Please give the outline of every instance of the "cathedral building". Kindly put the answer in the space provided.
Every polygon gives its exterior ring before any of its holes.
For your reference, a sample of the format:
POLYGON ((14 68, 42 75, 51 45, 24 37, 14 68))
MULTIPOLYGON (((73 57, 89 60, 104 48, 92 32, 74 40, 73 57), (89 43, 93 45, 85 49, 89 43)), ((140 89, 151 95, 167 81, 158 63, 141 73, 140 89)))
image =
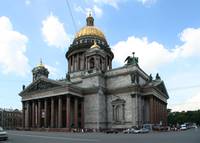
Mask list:
POLYGON ((113 69, 112 66, 112 61, 114 56, 103 32, 94 25, 94 19, 90 14, 86 20, 86 24, 76 35, 65 56, 68 62, 68 72, 65 79, 59 80, 53 80, 48 78, 49 72, 42 62, 32 70, 33 76, 33 81, 27 87, 23 86, 23 90, 18 94, 22 97, 23 121, 23 127, 31 129, 38 128, 58 129, 85 128, 103 129, 110 128, 128 128, 134 126, 141 126, 144 124, 166 124, 167 116, 167 100, 169 97, 163 81, 162 81, 158 73, 155 79, 150 75, 146 74, 139 66, 138 58, 135 55, 127 57, 125 65, 121 67, 113 69))

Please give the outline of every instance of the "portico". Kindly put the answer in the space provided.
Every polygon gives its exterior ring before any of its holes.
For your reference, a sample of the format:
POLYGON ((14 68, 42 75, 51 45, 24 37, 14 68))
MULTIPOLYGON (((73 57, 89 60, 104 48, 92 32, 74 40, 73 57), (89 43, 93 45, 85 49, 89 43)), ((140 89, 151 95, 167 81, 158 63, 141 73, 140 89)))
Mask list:
POLYGON ((69 85, 63 84, 61 87, 62 82, 58 83, 54 83, 50 80, 49 79, 41 78, 42 79, 38 82, 34 83, 28 87, 27 88, 27 89, 22 92, 25 94, 29 94, 29 96, 25 97, 22 99, 23 109, 23 127, 26 128, 79 128, 83 128, 84 126, 84 101, 83 96, 79 94, 81 93, 76 92, 74 88, 69 85), (43 89, 39 87, 40 83, 45 84, 46 82, 46 87, 42 87, 45 89, 43 89), (37 91, 33 91, 36 85, 38 87, 37 91), (54 92, 56 89, 56 95, 54 92), (65 92, 61 91, 65 90, 65 92), (51 85, 52 87, 48 86, 51 85))
POLYGON ((69 95, 62 95, 51 97, 32 100, 23 101, 23 112, 25 112, 25 115, 23 120, 23 124, 24 128, 36 128, 34 127, 41 128, 79 128, 83 127, 84 123, 83 118, 83 110, 80 108, 83 107, 83 98, 74 96, 67 94, 69 95))

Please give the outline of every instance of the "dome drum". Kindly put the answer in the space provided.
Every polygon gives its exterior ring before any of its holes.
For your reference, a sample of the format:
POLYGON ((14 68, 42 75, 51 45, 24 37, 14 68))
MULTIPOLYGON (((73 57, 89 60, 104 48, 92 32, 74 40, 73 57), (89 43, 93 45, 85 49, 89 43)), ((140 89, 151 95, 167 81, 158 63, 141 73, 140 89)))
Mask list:
POLYGON ((73 44, 74 45, 85 43, 92 43, 90 44, 94 43, 95 40, 98 44, 99 44, 103 46, 107 46, 108 48, 108 45, 106 40, 95 36, 82 36, 84 37, 80 37, 76 39, 74 39, 73 44))
MULTIPOLYGON (((78 53, 85 52, 93 45, 93 43, 87 44, 89 43, 85 43, 81 44, 73 45, 70 46, 68 51, 65 56, 66 56, 67 59, 71 56, 78 53)), ((105 47, 99 44, 97 44, 101 47, 100 48, 107 52, 108 55, 110 55, 110 57, 114 58, 114 55, 109 47, 105 47)))
POLYGON ((109 47, 109 46, 106 41, 103 41, 94 37, 84 37, 83 39, 83 37, 80 39, 75 39, 73 43, 70 46, 66 54, 66 58, 68 57, 75 52, 76 54, 78 50, 79 51, 85 51, 91 47, 94 43, 95 40, 96 42, 101 48, 111 52, 110 48, 109 47))

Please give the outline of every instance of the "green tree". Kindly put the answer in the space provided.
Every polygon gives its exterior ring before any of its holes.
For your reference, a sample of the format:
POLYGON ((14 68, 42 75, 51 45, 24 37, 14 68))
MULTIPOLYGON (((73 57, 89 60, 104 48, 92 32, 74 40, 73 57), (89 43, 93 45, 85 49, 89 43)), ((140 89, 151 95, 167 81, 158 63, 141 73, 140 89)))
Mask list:
POLYGON ((179 112, 171 112, 170 108, 169 110, 168 108, 168 125, 173 125, 187 123, 197 123, 195 124, 200 125, 200 110, 195 111, 179 112))

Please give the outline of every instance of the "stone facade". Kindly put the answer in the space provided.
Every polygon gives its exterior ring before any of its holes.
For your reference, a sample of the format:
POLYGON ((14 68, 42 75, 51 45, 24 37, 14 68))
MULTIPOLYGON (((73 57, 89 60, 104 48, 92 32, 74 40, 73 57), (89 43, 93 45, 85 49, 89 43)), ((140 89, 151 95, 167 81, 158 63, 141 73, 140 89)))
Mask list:
POLYGON ((21 128, 22 124, 22 112, 16 109, 15 110, 11 109, 1 109, 0 107, 0 126, 4 128, 5 129, 14 129, 21 128))
POLYGON ((72 128, 94 128, 98 129, 113 128, 128 128, 134 126, 141 126, 144 124, 166 124, 167 112, 167 104, 168 94, 163 81, 161 79, 157 73, 156 79, 152 79, 152 76, 147 75, 138 65, 138 58, 133 55, 133 57, 126 57, 127 64, 119 68, 112 69, 112 60, 114 56, 102 32, 94 26, 94 18, 90 15, 87 19, 87 25, 77 33, 74 40, 66 54, 66 57, 68 61, 68 73, 65 80, 53 80, 48 78, 48 71, 41 62, 39 66, 33 69, 33 81, 28 87, 23 86, 23 91, 19 94, 22 98, 23 110, 23 128, 62 128, 68 130, 72 128))

